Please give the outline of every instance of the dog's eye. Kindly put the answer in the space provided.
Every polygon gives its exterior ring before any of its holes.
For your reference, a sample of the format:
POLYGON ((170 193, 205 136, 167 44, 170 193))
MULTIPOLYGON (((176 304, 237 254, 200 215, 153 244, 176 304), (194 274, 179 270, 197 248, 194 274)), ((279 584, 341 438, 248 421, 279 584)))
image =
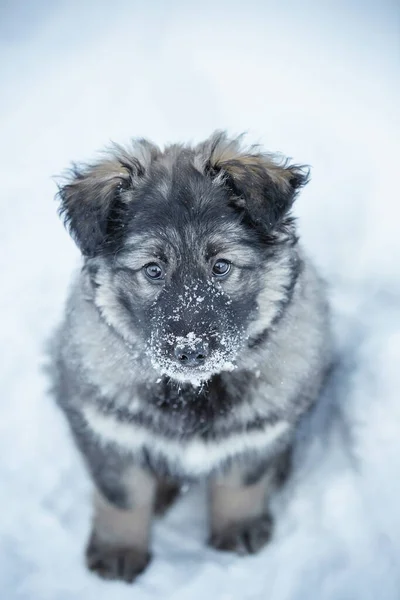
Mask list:
POLYGON ((227 260, 223 259, 218 259, 215 263, 212 270, 214 276, 217 277, 221 278, 226 276, 230 271, 231 267, 231 263, 227 260))
POLYGON ((164 279, 164 272, 161 266, 156 263, 149 263, 143 267, 144 272, 147 278, 151 280, 160 280, 164 279))

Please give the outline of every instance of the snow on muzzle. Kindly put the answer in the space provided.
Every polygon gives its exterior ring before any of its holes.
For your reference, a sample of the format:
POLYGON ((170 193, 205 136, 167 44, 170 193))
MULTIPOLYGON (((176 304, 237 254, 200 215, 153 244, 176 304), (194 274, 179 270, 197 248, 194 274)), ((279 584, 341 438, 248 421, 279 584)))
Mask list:
POLYGON ((229 298, 214 286, 201 292, 198 288, 186 288, 184 294, 180 293, 174 299, 166 296, 154 306, 154 312, 151 318, 152 328, 147 350, 153 366, 160 374, 167 375, 177 380, 199 384, 218 372, 235 369, 235 360, 243 338, 243 331, 235 326, 229 298))

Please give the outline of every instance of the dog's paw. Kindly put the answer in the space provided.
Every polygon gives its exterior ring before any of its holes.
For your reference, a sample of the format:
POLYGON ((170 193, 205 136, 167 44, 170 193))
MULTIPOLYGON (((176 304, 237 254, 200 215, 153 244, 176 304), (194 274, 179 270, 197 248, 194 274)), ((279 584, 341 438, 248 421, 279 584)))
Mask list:
POLYGON ((269 540, 271 536, 273 527, 273 522, 272 517, 268 514, 264 514, 256 518, 242 522, 233 524, 226 528, 220 531, 212 533, 209 544, 216 549, 223 551, 227 551, 236 553, 240 555, 244 555, 257 553, 269 540))
POLYGON ((114 547, 100 542, 92 538, 89 543, 86 550, 86 564, 89 570, 95 573, 104 579, 113 580, 121 580, 131 584, 147 567, 151 559, 150 554, 145 551, 133 548, 128 548, 114 547))

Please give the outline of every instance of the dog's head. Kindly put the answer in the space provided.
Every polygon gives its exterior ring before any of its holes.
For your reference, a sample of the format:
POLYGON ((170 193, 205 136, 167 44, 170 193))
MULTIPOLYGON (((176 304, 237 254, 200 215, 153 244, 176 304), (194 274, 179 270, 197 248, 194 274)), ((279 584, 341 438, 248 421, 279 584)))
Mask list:
POLYGON ((295 272, 294 249, 296 241, 290 210, 297 192, 307 182, 307 173, 300 167, 277 160, 253 147, 247 150, 241 148, 240 139, 229 140, 223 133, 218 133, 196 147, 170 146, 163 151, 144 140, 135 141, 128 150, 115 146, 105 158, 92 165, 74 168, 71 177, 60 189, 61 211, 73 237, 84 255, 94 301, 104 318, 129 343, 140 344, 146 351, 157 371, 176 380, 198 383, 216 373, 233 368, 246 348, 276 319, 290 293, 295 272))

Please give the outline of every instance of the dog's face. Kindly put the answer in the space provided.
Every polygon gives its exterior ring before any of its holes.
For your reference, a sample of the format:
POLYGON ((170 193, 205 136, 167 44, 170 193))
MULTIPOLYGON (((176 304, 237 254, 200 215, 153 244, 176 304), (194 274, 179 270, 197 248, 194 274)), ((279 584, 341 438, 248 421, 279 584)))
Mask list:
POLYGON ((293 279, 292 247, 295 240, 291 219, 287 216, 297 189, 306 182, 306 175, 297 167, 279 166, 268 156, 240 151, 238 140, 230 141, 221 134, 194 148, 170 147, 163 152, 147 142, 139 141, 131 152, 117 148, 110 159, 74 172, 73 179, 60 190, 62 206, 71 230, 86 259, 85 267, 92 286, 93 298, 102 315, 126 341, 144 348, 156 371, 175 380, 198 384, 216 373, 234 368, 249 340, 267 327, 276 316, 293 279))
POLYGON ((192 165, 178 161, 170 173, 149 170, 149 180, 129 201, 125 219, 126 235, 116 254, 104 261, 94 281, 103 282, 103 290, 97 292, 97 301, 104 313, 125 336, 140 337, 154 366, 158 371, 175 379, 195 381, 208 378, 212 374, 230 367, 245 337, 249 321, 255 317, 257 295, 260 289, 262 265, 257 251, 258 243, 253 231, 242 223, 239 215, 229 205, 230 194, 222 187, 215 186, 209 178, 199 173, 192 165), (110 312, 110 295, 117 304, 117 312, 110 312))

